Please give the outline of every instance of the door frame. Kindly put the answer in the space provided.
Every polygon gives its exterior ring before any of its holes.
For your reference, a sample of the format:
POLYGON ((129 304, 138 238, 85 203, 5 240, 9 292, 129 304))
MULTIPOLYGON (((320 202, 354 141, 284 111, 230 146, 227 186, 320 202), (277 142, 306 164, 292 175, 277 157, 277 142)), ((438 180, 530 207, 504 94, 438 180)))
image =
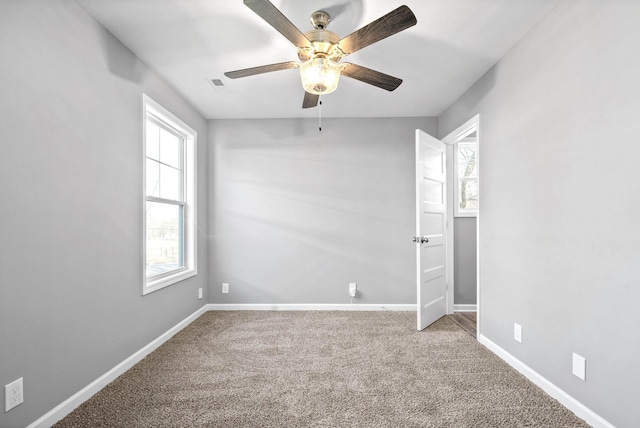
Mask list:
MULTIPOLYGON (((451 315, 454 311, 454 290, 455 286, 454 267, 455 262, 454 257, 454 205, 456 202, 454 199, 454 184, 453 169, 455 143, 459 142, 472 133, 476 131, 476 157, 478 168, 477 172, 478 176, 478 201, 480 204, 481 196, 481 186, 480 173, 481 169, 480 154, 481 153, 480 146, 481 137, 480 128, 480 114, 477 114, 463 124, 458 127, 441 140, 447 145, 447 178, 449 183, 453 183, 447 189, 448 208, 447 221, 448 225, 447 232, 447 258, 452 261, 447 266, 448 289, 447 290, 447 313, 451 315)), ((477 295, 476 299, 477 315, 477 337, 480 337, 481 324, 480 320, 481 304, 480 255, 480 208, 476 217, 476 291, 477 295)))

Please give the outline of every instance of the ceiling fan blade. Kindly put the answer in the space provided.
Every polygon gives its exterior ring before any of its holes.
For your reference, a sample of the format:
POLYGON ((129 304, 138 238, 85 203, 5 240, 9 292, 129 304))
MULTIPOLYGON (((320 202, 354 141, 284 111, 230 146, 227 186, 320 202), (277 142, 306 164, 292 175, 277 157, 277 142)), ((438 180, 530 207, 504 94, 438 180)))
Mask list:
POLYGON ((374 43, 408 28, 416 24, 417 20, 412 11, 405 4, 347 36, 339 41, 338 45, 342 51, 348 55, 374 43))
POLYGON ((345 63, 345 67, 342 72, 342 75, 358 80, 389 91, 393 91, 402 83, 402 79, 397 78, 356 64, 345 63))
POLYGON ((317 106, 319 99, 319 95, 312 94, 305 91, 302 108, 312 108, 317 106))
POLYGON ((310 47, 311 44, 304 34, 271 3, 267 0, 244 0, 244 4, 247 6, 285 37, 298 48, 310 47))
POLYGON ((254 75, 276 71, 284 70, 299 67, 299 64, 296 62, 283 62, 279 63, 261 66, 238 70, 223 73, 225 76, 232 79, 240 78, 254 75))

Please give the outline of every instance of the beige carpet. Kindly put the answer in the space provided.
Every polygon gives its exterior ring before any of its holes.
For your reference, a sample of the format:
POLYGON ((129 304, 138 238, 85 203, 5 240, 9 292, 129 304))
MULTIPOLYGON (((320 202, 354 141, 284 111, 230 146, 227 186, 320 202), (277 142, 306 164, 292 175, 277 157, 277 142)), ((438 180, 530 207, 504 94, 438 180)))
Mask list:
POLYGON ((208 312, 58 423, 55 427, 434 427, 583 427, 587 425, 481 345, 449 319, 443 318, 423 332, 415 331, 415 313, 402 312, 247 312, 208 312))

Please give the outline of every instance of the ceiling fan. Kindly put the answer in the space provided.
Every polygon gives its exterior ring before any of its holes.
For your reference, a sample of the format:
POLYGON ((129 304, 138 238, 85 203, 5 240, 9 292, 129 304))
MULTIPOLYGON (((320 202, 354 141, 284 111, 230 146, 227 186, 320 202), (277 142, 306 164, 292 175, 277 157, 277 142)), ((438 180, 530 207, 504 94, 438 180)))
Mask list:
POLYGON ((303 87, 305 91, 302 108, 308 108, 317 106, 320 95, 328 94, 336 90, 341 75, 355 79, 392 92, 402 83, 401 79, 355 64, 338 62, 344 57, 372 44, 415 25, 418 21, 412 11, 405 5, 401 6, 349 35, 341 39, 338 35, 325 29, 331 20, 329 14, 324 11, 315 11, 310 18, 314 29, 304 34, 295 26, 268 0, 244 0, 244 4, 252 10, 296 46, 301 63, 290 61, 227 72, 224 75, 233 79, 282 70, 299 68, 303 87))

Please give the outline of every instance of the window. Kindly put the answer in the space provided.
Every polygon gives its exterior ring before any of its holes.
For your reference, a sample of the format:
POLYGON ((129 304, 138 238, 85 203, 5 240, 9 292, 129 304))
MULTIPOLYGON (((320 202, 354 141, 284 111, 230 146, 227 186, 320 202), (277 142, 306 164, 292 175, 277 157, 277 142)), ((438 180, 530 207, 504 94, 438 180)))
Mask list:
POLYGON ((478 208, 478 170, 477 147, 476 132, 462 139, 455 143, 455 158, 454 171, 456 183, 455 184, 455 199, 456 203, 455 210, 455 216, 476 216, 478 208))
POLYGON ((144 116, 144 225, 144 245, 143 258, 145 269, 143 295, 196 275, 197 271, 196 260, 196 179, 195 160, 196 132, 147 96, 143 94, 144 116))

